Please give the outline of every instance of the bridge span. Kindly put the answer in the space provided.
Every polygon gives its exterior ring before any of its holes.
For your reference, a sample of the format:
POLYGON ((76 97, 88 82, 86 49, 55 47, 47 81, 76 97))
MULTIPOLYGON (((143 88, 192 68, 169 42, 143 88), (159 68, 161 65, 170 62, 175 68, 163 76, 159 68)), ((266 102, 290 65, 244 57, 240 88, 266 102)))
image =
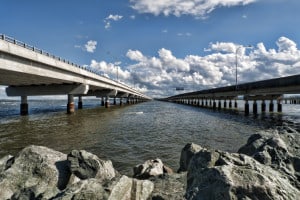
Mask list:
POLYGON ((102 101, 102 105, 109 106, 109 98, 114 98, 114 105, 117 97, 122 105, 125 98, 128 104, 150 100, 151 98, 124 84, 106 77, 87 69, 61 58, 50 54, 42 50, 4 35, 0 35, 0 85, 7 86, 6 91, 7 96, 12 97, 18 96, 21 97, 21 106, 20 104, 21 115, 28 115, 28 96, 59 95, 68 95, 67 112, 72 114, 75 110, 74 97, 78 97, 78 108, 82 109, 82 97, 89 96, 93 96, 100 97, 102 101))
POLYGON ((253 113, 257 114, 258 110, 257 101, 260 100, 261 102, 261 112, 266 112, 266 100, 270 101, 269 102, 269 111, 274 113, 274 101, 277 101, 277 112, 282 112, 282 102, 284 94, 300 94, 300 75, 291 76, 278 78, 267 80, 260 81, 241 84, 234 86, 230 86, 217 88, 185 93, 162 99, 166 101, 197 106, 202 107, 209 107, 215 109, 221 109, 223 103, 223 108, 233 108, 238 109, 237 101, 241 96, 245 102, 245 114, 248 115, 249 113, 249 101, 253 101, 253 113))

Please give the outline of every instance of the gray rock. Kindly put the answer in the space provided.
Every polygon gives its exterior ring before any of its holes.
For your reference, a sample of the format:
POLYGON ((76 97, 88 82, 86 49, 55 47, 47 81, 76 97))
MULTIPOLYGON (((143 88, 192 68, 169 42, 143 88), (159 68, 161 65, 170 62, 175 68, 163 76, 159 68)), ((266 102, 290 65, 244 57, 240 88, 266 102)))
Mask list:
POLYGON ((154 184, 154 189, 152 193, 152 200, 168 200, 172 199, 177 200, 185 199, 184 196, 186 189, 186 185, 187 179, 186 181, 187 176, 187 172, 182 172, 184 173, 177 173, 169 174, 159 177, 155 177, 148 179, 151 180, 154 184))
POLYGON ((180 161, 180 168, 178 169, 178 173, 181 172, 187 171, 189 163, 191 159, 196 153, 200 151, 202 147, 196 144, 192 143, 188 143, 182 150, 181 152, 180 161))
POLYGON ((286 175, 293 185, 300 189, 300 184, 299 182, 300 178, 299 155, 295 147, 299 144, 299 140, 297 140, 299 133, 290 133, 286 131, 282 132, 274 131, 272 134, 268 133, 254 134, 249 138, 247 143, 238 150, 238 153, 242 153, 252 157, 261 163, 279 171, 286 174, 286 175))
POLYGON ((33 196, 47 199, 55 195, 65 188, 69 181, 71 173, 68 169, 68 166, 66 162, 67 155, 45 147, 37 146, 32 145, 23 149, 10 165, 10 167, 6 167, 6 169, 0 173, 0 199, 10 199, 13 195, 15 199, 16 198, 27 196, 29 199, 33 196))
POLYGON ((130 178, 126 176, 122 176, 107 182, 97 179, 92 178, 86 180, 82 180, 72 185, 63 192, 52 199, 55 200, 79 200, 83 199, 96 200, 145 200, 149 198, 153 190, 154 186, 152 182, 147 180, 139 180, 130 178))
POLYGON ((165 174, 164 173, 164 165, 161 160, 157 158, 158 159, 151 160, 147 160, 144 164, 138 165, 133 168, 134 175, 133 176, 134 178, 143 179, 147 179, 153 176, 157 176, 165 174))
POLYGON ((203 200, 214 199, 219 200, 244 199, 263 199, 267 200, 276 199, 297 199, 300 194, 299 190, 295 187, 291 183, 286 174, 279 172, 268 166, 262 164, 247 155, 232 153, 228 153, 220 151, 208 150, 203 148, 198 153, 194 155, 190 162, 187 177, 187 187, 186 198, 190 200, 199 199, 203 200))
POLYGON ((11 167, 14 162, 14 158, 15 159, 12 155, 7 155, 0 159, 0 173, 6 170, 11 167))
POLYGON ((69 155, 68 153, 68 158, 70 169, 70 170, 74 175, 83 180, 91 178, 97 178, 103 180, 109 180, 113 178, 118 174, 115 169, 114 169, 111 161, 109 160, 105 161, 100 159, 95 155, 83 150, 77 151, 79 150, 73 150, 69 155))

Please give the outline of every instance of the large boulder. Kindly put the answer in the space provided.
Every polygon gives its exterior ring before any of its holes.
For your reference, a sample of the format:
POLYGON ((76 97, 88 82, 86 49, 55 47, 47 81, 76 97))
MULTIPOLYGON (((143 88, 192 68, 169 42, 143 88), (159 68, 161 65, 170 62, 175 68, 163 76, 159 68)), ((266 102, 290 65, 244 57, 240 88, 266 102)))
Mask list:
POLYGON ((113 167, 112 162, 109 160, 105 161, 100 159, 95 155, 84 150, 73 150, 68 154, 68 158, 70 170, 74 175, 83 180, 91 178, 95 178, 103 180, 110 180, 115 177, 118 173, 117 172, 113 167))
POLYGON ((170 168, 164 165, 160 158, 156 158, 158 159, 148 160, 145 163, 138 165, 133 168, 134 175, 133 176, 134 178, 143 179, 148 179, 148 178, 162 175, 167 174, 172 174, 173 172, 174 171, 170 168))
MULTIPOLYGON (((281 173, 285 173, 290 180, 293 185, 300 189, 300 184, 298 180, 300 180, 300 160, 299 153, 297 152, 299 141, 299 133, 294 133, 273 131, 272 133, 267 132, 253 135, 248 139, 247 143, 238 150, 238 154, 239 153, 245 154, 252 157, 262 164, 272 167, 274 169, 279 170, 281 173)), ((292 129, 288 129, 289 131, 292 129)))
POLYGON ((192 143, 187 143, 183 149, 182 148, 180 159, 180 167, 177 172, 182 172, 187 171, 189 163, 192 157, 198 152, 202 149, 202 147, 196 144, 192 143))
POLYGON ((6 161, 4 166, 2 163, 2 171, 0 171, 0 199, 7 199, 14 198, 19 199, 23 196, 38 198, 36 197, 47 199, 54 196, 66 187, 70 179, 71 174, 66 161, 67 155, 45 147, 32 145, 23 149, 15 158, 9 157, 4 158, 6 161))
POLYGON ((234 153, 230 153, 214 150, 209 150, 202 148, 199 152, 194 155, 191 160, 189 165, 187 179, 187 187, 186 198, 191 200, 198 199, 206 200, 211 199, 221 200, 242 199, 262 199, 266 200, 277 199, 296 199, 300 196, 300 191, 295 187, 293 185, 285 174, 275 170, 268 166, 262 164, 247 155, 234 153))
POLYGON ((53 200, 79 200, 83 199, 96 200, 144 200, 149 199, 153 190, 154 186, 152 182, 147 180, 139 180, 130 178, 126 176, 122 176, 114 179, 108 182, 103 182, 102 180, 93 178, 85 180, 82 180, 72 185, 60 194, 56 196, 53 200))

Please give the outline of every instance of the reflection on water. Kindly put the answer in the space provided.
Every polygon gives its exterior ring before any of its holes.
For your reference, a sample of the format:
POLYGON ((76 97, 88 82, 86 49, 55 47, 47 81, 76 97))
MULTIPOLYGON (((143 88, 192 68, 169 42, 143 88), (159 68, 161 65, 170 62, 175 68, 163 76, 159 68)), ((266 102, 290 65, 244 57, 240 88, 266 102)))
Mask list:
MULTIPOLYGON (((291 114, 269 114, 245 117, 241 113, 235 114, 228 112, 215 112, 210 110, 169 103, 155 101, 129 106, 105 108, 99 107, 99 102, 87 102, 84 110, 79 110, 73 115, 66 115, 64 101, 37 101, 30 104, 30 115, 21 117, 18 112, 19 102, 0 102, 0 157, 7 154, 15 154, 24 147, 31 144, 46 146, 67 153, 74 149, 85 149, 105 159, 111 159, 115 167, 122 173, 132 175, 132 167, 149 159, 159 157, 168 165, 176 170, 179 165, 179 158, 181 150, 186 143, 193 142, 204 146, 233 152, 246 142, 248 136, 254 133, 276 125, 281 125, 283 121, 291 120, 290 125, 295 127, 299 126, 299 116, 291 114)), ((296 113, 300 110, 297 106, 287 105, 287 108, 296 113)))

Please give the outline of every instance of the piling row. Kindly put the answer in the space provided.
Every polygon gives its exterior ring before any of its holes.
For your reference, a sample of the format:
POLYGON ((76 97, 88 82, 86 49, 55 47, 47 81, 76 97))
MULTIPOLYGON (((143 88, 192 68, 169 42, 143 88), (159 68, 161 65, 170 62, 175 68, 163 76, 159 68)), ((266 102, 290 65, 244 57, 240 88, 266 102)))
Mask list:
MULTIPOLYGON (((208 98, 202 97, 204 98, 183 98, 172 100, 170 101, 175 103, 188 105, 211 109, 215 110, 228 109, 237 110, 238 108, 238 104, 237 99, 236 97, 224 98, 218 98, 220 99, 212 98, 208 98)), ((261 112, 263 113, 267 112, 267 105, 266 100, 268 100, 268 108, 269 112, 274 112, 274 107, 275 109, 274 102, 278 103, 277 104, 277 112, 282 112, 282 100, 281 96, 271 96, 273 97, 268 96, 264 96, 264 98, 261 98, 253 96, 251 97, 245 96, 244 99, 244 109, 245 115, 249 115, 250 113, 250 103, 248 102, 252 102, 252 110, 254 115, 258 114, 258 101, 261 101, 261 112)))

